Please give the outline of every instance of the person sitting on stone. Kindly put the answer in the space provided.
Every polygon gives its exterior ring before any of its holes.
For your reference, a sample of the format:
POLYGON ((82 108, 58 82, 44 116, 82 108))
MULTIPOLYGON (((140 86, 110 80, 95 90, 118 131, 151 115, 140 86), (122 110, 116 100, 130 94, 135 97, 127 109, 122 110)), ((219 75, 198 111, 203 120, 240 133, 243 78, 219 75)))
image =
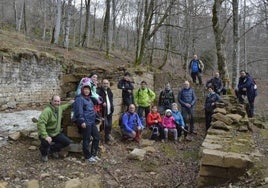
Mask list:
POLYGON ((177 103, 172 103, 172 116, 174 117, 175 121, 178 134, 179 141, 183 140, 182 139, 181 135, 183 131, 184 135, 184 139, 188 141, 192 140, 187 137, 188 131, 188 127, 185 123, 180 111, 179 112, 177 103))
POLYGON ((57 158, 59 158, 59 153, 57 152, 60 152, 62 148, 67 147, 70 143, 70 139, 63 133, 62 132, 61 124, 62 116, 63 111, 70 107, 74 100, 72 100, 64 105, 60 105, 61 101, 60 96, 56 95, 53 95, 50 104, 44 109, 39 117, 37 124, 37 127, 40 141, 41 141, 40 149, 41 155, 41 160, 45 162, 48 161, 48 155, 52 153, 52 157, 57 158))
POLYGON ((220 75, 219 72, 215 72, 214 75, 214 77, 207 81, 206 86, 207 89, 209 86, 213 87, 214 92, 216 92, 219 96, 222 93, 224 95, 226 94, 226 90, 223 86, 223 83, 221 77, 220 79, 220 75))
POLYGON ((125 112, 122 116, 121 122, 122 121, 121 133, 123 137, 129 138, 138 142, 140 141, 141 136, 143 128, 144 128, 138 115, 135 111, 135 106, 134 104, 130 104, 127 112, 125 112))
POLYGON ((169 109, 167 109, 163 118, 162 119, 162 125, 164 129, 165 142, 166 141, 168 140, 168 133, 171 132, 174 134, 174 142, 176 143, 178 138, 176 126, 175 120, 173 116, 172 115, 172 111, 169 109))
POLYGON ((152 129, 151 139, 155 140, 160 139, 164 139, 164 134, 162 124, 162 119, 159 112, 157 111, 157 107, 155 104, 153 107, 152 105, 151 111, 148 115, 146 121, 147 119, 147 126, 148 126, 151 131, 152 129))
POLYGON ((206 97, 205 104, 205 113, 206 125, 206 129, 207 131, 210 127, 213 111, 216 107, 216 102, 220 101, 221 100, 218 94, 214 92, 213 87, 209 86, 211 87, 208 87, 208 93, 206 97))

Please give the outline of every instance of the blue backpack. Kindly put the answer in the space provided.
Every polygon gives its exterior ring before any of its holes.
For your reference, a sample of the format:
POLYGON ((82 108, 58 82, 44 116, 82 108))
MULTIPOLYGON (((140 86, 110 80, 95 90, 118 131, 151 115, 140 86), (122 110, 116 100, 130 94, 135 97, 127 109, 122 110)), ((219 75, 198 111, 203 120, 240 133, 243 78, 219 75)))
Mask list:
POLYGON ((198 61, 193 61, 192 64, 192 72, 198 72, 199 70, 198 61))

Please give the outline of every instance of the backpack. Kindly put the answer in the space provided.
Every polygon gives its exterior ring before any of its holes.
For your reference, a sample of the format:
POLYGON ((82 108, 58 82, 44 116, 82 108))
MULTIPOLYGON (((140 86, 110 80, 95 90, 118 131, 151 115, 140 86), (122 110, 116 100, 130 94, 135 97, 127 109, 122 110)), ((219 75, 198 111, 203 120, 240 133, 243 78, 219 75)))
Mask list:
POLYGON ((199 72, 199 70, 198 61, 193 61, 192 64, 192 72, 199 72))
POLYGON ((159 130, 157 126, 153 126, 151 137, 150 139, 152 140, 156 140, 160 134, 159 135, 159 130))

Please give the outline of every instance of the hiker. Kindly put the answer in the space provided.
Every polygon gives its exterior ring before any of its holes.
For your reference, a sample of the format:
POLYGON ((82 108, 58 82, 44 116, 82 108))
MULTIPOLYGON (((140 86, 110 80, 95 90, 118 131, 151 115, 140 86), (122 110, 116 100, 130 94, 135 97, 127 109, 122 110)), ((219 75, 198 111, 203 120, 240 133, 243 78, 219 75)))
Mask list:
POLYGON ((97 81, 98 77, 96 73, 92 73, 87 77, 85 77, 81 79, 77 88, 76 92, 76 96, 77 96, 81 94, 81 90, 82 86, 86 85, 90 86, 91 92, 91 96, 97 100, 98 104, 101 104, 102 103, 102 99, 97 93, 98 79, 97 81))
POLYGON ((240 76, 236 92, 236 94, 238 98, 240 103, 244 103, 245 102, 243 98, 243 96, 246 96, 248 100, 249 107, 249 111, 248 115, 249 117, 253 117, 254 115, 254 104, 255 98, 257 95, 257 87, 255 82, 253 78, 247 73, 243 70, 240 71, 240 76))
POLYGON ((179 141, 182 141, 182 136, 181 138, 182 131, 184 134, 184 140, 191 141, 191 139, 187 137, 188 133, 188 127, 184 122, 183 118, 180 111, 179 112, 177 103, 172 103, 172 116, 174 117, 175 121, 178 134, 179 141))
POLYGON ((97 93, 102 97, 103 100, 102 107, 101 113, 102 111, 102 116, 104 119, 103 123, 103 127, 105 136, 105 143, 109 143, 111 139, 112 121, 112 116, 114 111, 113 98, 113 94, 109 86, 109 80, 105 79, 102 80, 102 85, 101 87, 97 89, 97 93))
POLYGON ((199 59, 198 58, 196 54, 192 57, 194 58, 190 61, 188 68, 194 84, 195 82, 196 84, 196 77, 198 77, 199 84, 202 85, 202 80, 201 73, 203 72, 204 66, 203 62, 199 59))
POLYGON ((120 80, 119 81, 117 87, 122 90, 123 107, 124 111, 127 110, 128 110, 129 105, 134 103, 133 93, 133 89, 134 89, 133 83, 130 78, 130 76, 131 76, 129 72, 127 72, 123 75, 125 76, 120 80))
POLYGON ((163 114, 164 113, 166 109, 171 109, 171 104, 175 102, 175 99, 174 94, 171 88, 170 83, 166 83, 165 86, 164 90, 161 91, 159 97, 159 103, 158 101, 159 110, 160 114, 163 114))
POLYGON ((100 160, 101 159, 97 156, 98 146, 99 148, 100 135, 98 129, 96 125, 96 115, 94 109, 94 102, 92 101, 96 100, 92 97, 91 91, 91 87, 87 84, 86 84, 81 87, 81 93, 80 95, 76 97, 73 107, 74 114, 79 131, 81 134, 83 138, 82 148, 85 159, 89 162, 96 162, 100 160), (91 151, 89 151, 89 147, 91 140, 91 136, 93 139, 91 147, 91 151))
POLYGON ((206 97, 205 104, 205 114, 206 126, 206 130, 208 130, 209 129, 211 125, 210 125, 211 123, 213 111, 216 107, 216 102, 220 101, 220 99, 219 95, 215 92, 214 93, 214 88, 211 86, 207 87, 208 93, 206 97))
POLYGON ((74 100, 72 100, 69 102, 63 105, 61 105, 61 101, 60 96, 56 95, 53 95, 50 104, 44 109, 39 117, 37 124, 37 127, 40 141, 41 141, 40 149, 41 155, 41 159, 44 163, 48 161, 48 154, 52 154, 52 157, 57 158, 59 158, 59 153, 58 153, 62 148, 67 147, 70 143, 70 139, 60 131, 62 131, 61 125, 62 115, 63 111, 70 107, 74 100))
POLYGON ((178 138, 176 126, 174 117, 172 115, 172 111, 169 109, 168 108, 165 112, 165 114, 163 118, 162 119, 162 125, 164 129, 164 134, 165 142, 167 142, 168 138, 168 133, 171 132, 173 133, 174 137, 174 143, 176 143, 178 138))
POLYGON ((146 121, 147 121, 147 125, 152 132, 151 137, 152 140, 155 140, 160 139, 160 140, 164 139, 164 134, 162 124, 162 119, 160 114, 157 110, 157 106, 155 104, 153 107, 152 105, 151 111, 148 115, 146 121))
POLYGON ((215 72, 214 75, 214 77, 207 81, 206 86, 206 88, 211 87, 209 86, 213 87, 214 92, 218 94, 219 95, 221 95, 221 93, 224 95, 226 95, 226 88, 223 87, 223 83, 221 77, 220 79, 220 75, 219 72, 215 72))
MULTIPOLYGON (((155 94, 152 90, 147 87, 147 85, 146 81, 142 81, 141 83, 141 87, 137 90, 134 93, 134 102, 135 104, 138 108, 137 112, 140 118, 143 120, 143 112, 144 110, 145 112, 145 121, 150 111, 150 106, 153 102, 155 99, 155 94)), ((143 121, 143 122, 145 126, 145 122, 143 121)))
POLYGON ((186 81, 185 80, 183 89, 179 92, 178 97, 178 102, 179 102, 181 106, 181 110, 184 121, 185 123, 187 119, 187 117, 189 117, 190 125, 190 129, 189 133, 192 133, 197 134, 197 133, 194 129, 194 107, 197 100, 194 90, 190 87, 190 85, 189 81, 186 81))
POLYGON ((138 115, 135 111, 135 106, 134 104, 130 104, 127 112, 125 112, 122 116, 122 120, 121 118, 122 123, 121 132, 123 137, 125 137, 129 139, 134 140, 138 142, 140 141, 143 128, 144 128, 138 115))

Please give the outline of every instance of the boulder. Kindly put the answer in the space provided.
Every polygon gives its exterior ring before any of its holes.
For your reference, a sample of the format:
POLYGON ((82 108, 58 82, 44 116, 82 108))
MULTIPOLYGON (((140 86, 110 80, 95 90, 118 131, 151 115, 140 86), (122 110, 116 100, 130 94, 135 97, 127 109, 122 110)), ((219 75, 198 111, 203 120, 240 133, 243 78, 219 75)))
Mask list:
POLYGON ((135 148, 128 156, 128 159, 140 160, 141 162, 143 160, 146 153, 147 152, 143 149, 139 149, 135 148))
POLYGON ((220 113, 215 113, 217 114, 213 114, 212 117, 213 119, 224 122, 225 124, 230 125, 234 122, 233 121, 231 118, 224 115, 220 113))

